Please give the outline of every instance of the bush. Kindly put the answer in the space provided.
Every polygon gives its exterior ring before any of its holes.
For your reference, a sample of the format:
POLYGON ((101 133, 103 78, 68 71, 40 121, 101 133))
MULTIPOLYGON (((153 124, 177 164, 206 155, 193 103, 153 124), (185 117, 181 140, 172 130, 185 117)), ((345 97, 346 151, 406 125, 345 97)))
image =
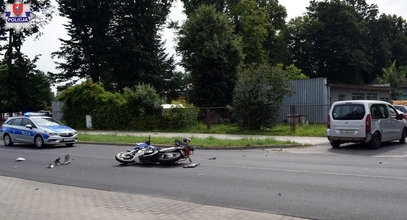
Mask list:
POLYGON ((68 88, 56 98, 59 101, 63 101, 64 103, 62 110, 64 114, 64 120, 71 126, 77 128, 86 128, 86 123, 85 119, 86 115, 92 115, 96 111, 98 107, 102 106, 103 97, 101 98, 106 92, 102 85, 94 83, 90 80, 86 80, 85 82, 79 85, 73 86, 68 88))
POLYGON ((197 124, 197 120, 199 112, 198 108, 197 108, 192 105, 188 104, 185 102, 181 102, 179 103, 172 103, 175 104, 179 104, 183 107, 176 108, 172 108, 163 110, 162 118, 163 122, 163 126, 170 129, 179 129, 185 127, 189 127, 197 124))
POLYGON ((261 65, 259 66, 254 66, 244 69, 240 75, 234 91, 234 99, 233 101, 234 115, 237 120, 238 124, 241 129, 258 130, 264 127, 270 128, 274 126, 278 109, 277 105, 281 104, 284 95, 290 94, 291 90, 289 86, 288 71, 283 70, 281 65, 272 67, 268 65, 261 65))
POLYGON ((86 115, 92 115, 92 123, 94 129, 100 129, 137 130, 174 129, 195 125, 197 122, 198 109, 193 106, 182 102, 183 108, 178 108, 168 109, 163 112, 161 105, 162 99, 151 86, 142 84, 138 85, 133 88, 125 88, 123 94, 119 93, 112 93, 105 90, 101 84, 93 83, 90 79, 83 83, 69 88, 57 97, 57 100, 65 102, 62 110, 64 113, 64 120, 69 125, 78 129, 86 127, 86 115))

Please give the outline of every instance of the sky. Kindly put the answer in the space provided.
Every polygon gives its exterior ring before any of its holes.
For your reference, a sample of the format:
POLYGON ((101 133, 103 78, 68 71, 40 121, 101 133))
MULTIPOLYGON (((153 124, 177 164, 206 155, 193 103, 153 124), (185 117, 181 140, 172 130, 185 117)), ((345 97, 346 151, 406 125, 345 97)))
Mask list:
MULTIPOLYGON (((23 53, 32 58, 36 55, 41 54, 40 58, 36 63, 39 70, 46 72, 57 72, 55 61, 51 57, 51 53, 59 50, 61 45, 58 38, 67 39, 69 38, 63 25, 67 23, 68 19, 56 15, 53 20, 43 29, 43 35, 37 40, 35 40, 31 37, 27 39, 22 48, 23 53)), ((407 19, 407 0, 365 0, 369 4, 377 4, 381 15, 383 13, 388 14, 395 14, 404 18, 407 19)), ((287 20, 300 16, 304 14, 309 3, 309 0, 279 0, 279 3, 285 7, 288 15, 287 20)), ((175 55, 176 61, 179 61, 179 57, 176 56, 175 47, 176 44, 174 40, 175 38, 173 31, 166 29, 162 31, 163 38, 165 42, 166 51, 171 55, 175 55)), ((180 0, 175 0, 168 19, 178 21, 182 24, 186 17, 182 12, 183 9, 180 0)), ((55 0, 53 0, 54 4, 56 5, 55 0)))

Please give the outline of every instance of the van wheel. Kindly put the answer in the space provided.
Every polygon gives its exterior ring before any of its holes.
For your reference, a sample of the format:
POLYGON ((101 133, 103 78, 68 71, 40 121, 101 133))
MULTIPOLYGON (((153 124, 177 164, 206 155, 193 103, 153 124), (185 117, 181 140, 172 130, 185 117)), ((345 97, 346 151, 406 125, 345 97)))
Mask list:
POLYGON ((370 141, 368 142, 368 146, 373 149, 378 149, 380 147, 381 143, 381 134, 379 132, 375 132, 372 136, 370 141))
POLYGON ((331 141, 330 144, 332 147, 333 148, 339 148, 341 143, 340 141, 331 141))
POLYGON ((404 128, 402 133, 401 140, 400 138, 399 143, 404 144, 405 144, 405 140, 407 136, 407 132, 406 128, 404 128))

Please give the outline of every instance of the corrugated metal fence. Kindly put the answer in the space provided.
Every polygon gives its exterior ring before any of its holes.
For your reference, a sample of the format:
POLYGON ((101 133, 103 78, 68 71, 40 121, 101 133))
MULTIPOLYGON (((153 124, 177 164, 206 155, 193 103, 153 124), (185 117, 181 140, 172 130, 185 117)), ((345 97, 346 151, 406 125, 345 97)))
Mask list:
MULTIPOLYGON (((313 105, 300 104, 296 105, 277 105, 278 111, 274 112, 270 112, 270 114, 277 114, 276 121, 277 123, 300 124, 325 124, 327 120, 330 105, 321 105, 323 104, 313 105)), ((234 122, 232 110, 231 108, 223 107, 209 107, 205 108, 199 108, 201 112, 199 120, 206 123, 208 128, 213 124, 226 124, 234 122)))

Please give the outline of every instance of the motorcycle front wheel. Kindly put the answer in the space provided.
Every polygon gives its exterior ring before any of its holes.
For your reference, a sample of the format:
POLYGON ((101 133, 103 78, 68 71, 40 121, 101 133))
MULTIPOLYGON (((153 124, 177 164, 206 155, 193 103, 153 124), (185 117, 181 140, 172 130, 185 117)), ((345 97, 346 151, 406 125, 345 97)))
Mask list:
POLYGON ((161 164, 168 165, 168 164, 172 164, 179 160, 182 156, 181 153, 177 152, 169 152, 165 153, 158 155, 157 161, 161 164))
POLYGON ((118 152, 120 153, 116 154, 115 159, 122 164, 126 164, 135 162, 135 156, 130 152, 118 152))

